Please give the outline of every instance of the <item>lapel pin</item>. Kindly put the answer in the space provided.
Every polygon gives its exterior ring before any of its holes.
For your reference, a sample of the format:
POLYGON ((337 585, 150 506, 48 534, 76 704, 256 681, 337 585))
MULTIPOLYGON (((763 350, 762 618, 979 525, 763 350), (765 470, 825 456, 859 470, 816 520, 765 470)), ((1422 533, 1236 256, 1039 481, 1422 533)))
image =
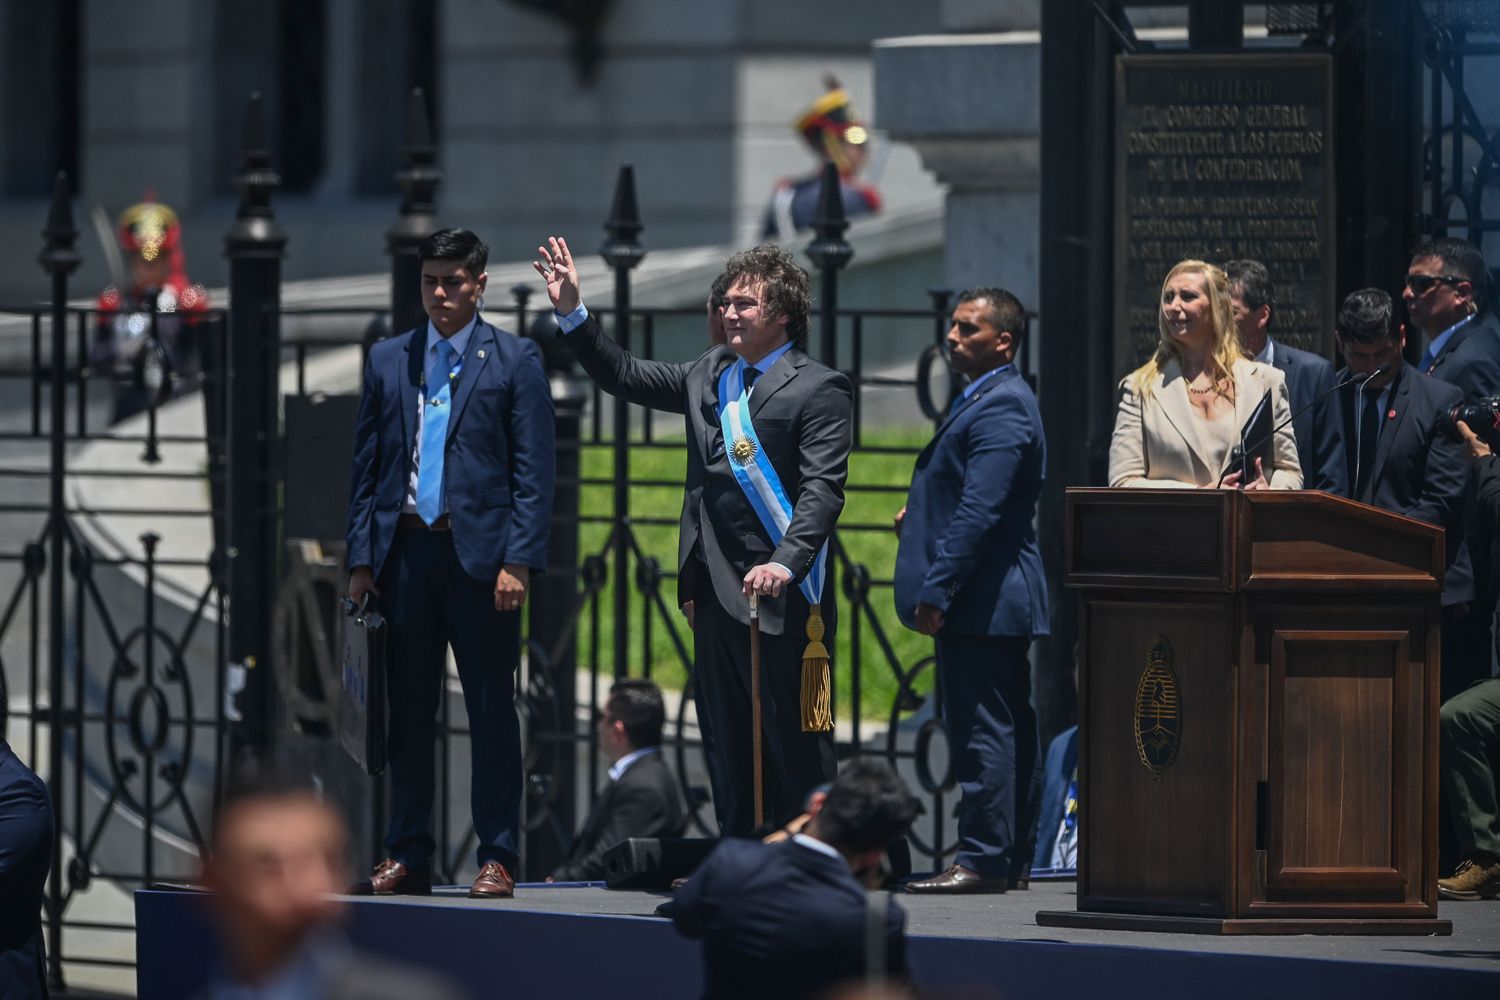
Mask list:
POLYGON ((477 353, 477 358, 482 360, 486 357, 486 353, 484 349, 479 349, 477 353))
POLYGON ((1393 408, 1388 411, 1387 415, 1387 419, 1393 419, 1397 416, 1397 411, 1393 408))

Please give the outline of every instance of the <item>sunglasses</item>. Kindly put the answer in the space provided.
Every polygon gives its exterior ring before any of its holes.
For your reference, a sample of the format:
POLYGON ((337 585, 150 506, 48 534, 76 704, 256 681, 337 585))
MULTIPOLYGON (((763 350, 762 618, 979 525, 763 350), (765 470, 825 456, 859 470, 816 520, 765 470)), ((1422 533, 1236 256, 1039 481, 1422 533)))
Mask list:
POLYGON ((1405 286, 1420 296, 1439 284, 1455 285, 1469 281, 1469 279, 1453 275, 1435 275, 1407 274, 1405 278, 1405 286))

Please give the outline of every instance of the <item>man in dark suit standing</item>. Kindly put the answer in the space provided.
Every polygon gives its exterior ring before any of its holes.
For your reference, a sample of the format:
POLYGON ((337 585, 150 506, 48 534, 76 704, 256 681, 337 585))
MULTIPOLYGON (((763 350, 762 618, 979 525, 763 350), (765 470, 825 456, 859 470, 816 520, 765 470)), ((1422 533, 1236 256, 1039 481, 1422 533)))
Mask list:
POLYGON ((778 844, 727 838, 675 894, 667 909, 681 934, 704 940, 705 999, 825 997, 833 986, 868 976, 873 962, 882 978, 906 978, 905 912, 888 898, 868 896, 865 886, 878 880, 887 844, 907 831, 918 807, 890 766, 875 758, 847 762, 807 829, 778 844), (886 930, 878 948, 870 948, 871 908, 877 904, 885 910, 878 918, 886 930))
POLYGON ((6 741, 0 736, 0 996, 25 1000, 48 997, 45 946, 40 918, 45 884, 49 873, 54 839, 53 811, 47 785, 15 755, 6 741))
MULTIPOLYGON (((1418 370, 1458 387, 1465 403, 1473 404, 1500 394, 1500 322, 1486 306, 1489 298, 1489 271, 1480 249, 1463 240, 1445 238, 1426 242, 1415 250, 1406 275, 1403 296, 1411 322, 1428 340, 1418 370)), ((1498 592, 1493 576, 1496 563, 1493 548, 1497 540, 1495 528, 1483 515, 1472 484, 1465 499, 1465 524, 1472 567, 1473 599, 1467 608, 1453 608, 1448 626, 1454 640, 1445 646, 1443 672, 1454 683, 1443 688, 1455 693, 1472 682, 1492 676, 1491 627, 1498 592)))
POLYGON ((625 679, 614 684, 598 722, 599 746, 612 762, 609 772, 610 782, 598 797, 565 863, 557 868, 546 881, 576 881, 604 879, 606 872, 603 855, 612 847, 630 838, 681 837, 685 829, 686 817, 678 795, 676 782, 660 751, 666 709, 660 689, 649 679, 625 679))
POLYGON ((907 503, 896 519, 899 540, 894 583, 896 610, 903 624, 935 639, 941 710, 962 797, 958 809, 959 850, 953 866, 931 879, 907 884, 908 891, 928 893, 1002 892, 1021 885, 1031 858, 1031 786, 1039 749, 1036 717, 1032 705, 1028 649, 1033 637, 1049 633, 1044 573, 1033 525, 1045 469, 1045 436, 1035 396, 1012 362, 1026 331, 1026 313, 1015 296, 999 288, 975 288, 960 293, 946 341, 950 365, 968 383, 916 463, 907 503))
POLYGON ((725 263, 729 283, 722 316, 726 341, 690 363, 673 364, 634 358, 606 337, 581 301, 576 268, 564 239, 552 237, 534 265, 545 281, 563 333, 580 363, 602 389, 640 405, 685 415, 688 457, 679 542, 679 602, 695 634, 694 690, 719 824, 725 836, 747 836, 755 828, 748 597, 759 598, 765 750, 765 819, 779 825, 799 814, 810 790, 832 779, 836 767, 830 710, 804 701, 804 674, 820 609, 830 648, 837 623, 833 587, 823 588, 827 543, 841 510, 851 444, 852 389, 848 379, 804 354, 810 296, 808 277, 786 250, 768 245, 735 254, 725 263))
POLYGON ((429 323, 374 345, 369 354, 355 430, 348 533, 349 594, 358 603, 368 592, 381 596, 388 624, 389 758, 392 798, 386 858, 377 866, 367 889, 379 893, 426 893, 432 881, 435 719, 450 645, 457 663, 471 732, 473 814, 480 871, 470 895, 504 899, 512 896, 522 787, 519 723, 513 704, 522 608, 532 573, 545 569, 555 470, 553 408, 537 345, 492 327, 478 315, 489 248, 467 230, 443 230, 421 244, 422 292, 429 323))
POLYGON ((1321 356, 1283 344, 1268 334, 1274 318, 1274 288, 1268 271, 1260 261, 1246 259, 1226 262, 1225 269, 1229 279, 1233 314, 1246 353, 1256 361, 1269 364, 1284 372, 1293 416, 1293 426, 1305 489, 1320 490, 1343 496, 1349 495, 1342 428, 1333 389, 1336 384, 1332 363, 1321 356))
POLYGON ((1462 445, 1451 429, 1448 414, 1462 399, 1459 389, 1407 366, 1401 354, 1406 337, 1396 321, 1392 298, 1380 289, 1364 289, 1349 293, 1339 308, 1336 337, 1349 369, 1339 373, 1341 382, 1350 373, 1366 377, 1340 391, 1353 499, 1445 528, 1447 566, 1442 597, 1442 697, 1450 696, 1449 658, 1459 659, 1451 610, 1474 600, 1474 586, 1462 514, 1470 474, 1462 445))

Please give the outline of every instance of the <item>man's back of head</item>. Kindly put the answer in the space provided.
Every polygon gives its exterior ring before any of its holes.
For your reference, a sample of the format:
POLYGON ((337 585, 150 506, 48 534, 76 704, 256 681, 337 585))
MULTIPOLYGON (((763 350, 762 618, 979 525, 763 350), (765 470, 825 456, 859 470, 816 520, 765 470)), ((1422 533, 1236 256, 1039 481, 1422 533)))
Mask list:
POLYGON ((887 762, 874 758, 862 758, 847 763, 840 771, 810 828, 811 834, 851 858, 875 850, 883 850, 894 839, 906 833, 917 812, 917 802, 887 762))

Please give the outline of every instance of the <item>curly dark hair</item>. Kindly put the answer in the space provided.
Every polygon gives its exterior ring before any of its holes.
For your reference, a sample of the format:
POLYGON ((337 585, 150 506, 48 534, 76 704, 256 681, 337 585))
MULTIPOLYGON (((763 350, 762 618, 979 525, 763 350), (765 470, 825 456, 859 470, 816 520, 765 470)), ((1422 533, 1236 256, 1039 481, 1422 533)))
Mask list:
POLYGON ((770 315, 787 318, 787 331, 790 339, 801 349, 805 349, 808 332, 811 294, 809 275, 798 265, 790 252, 775 244, 762 244, 751 249, 738 252, 730 256, 726 262, 723 276, 727 279, 726 289, 742 279, 762 286, 762 305, 770 315))

